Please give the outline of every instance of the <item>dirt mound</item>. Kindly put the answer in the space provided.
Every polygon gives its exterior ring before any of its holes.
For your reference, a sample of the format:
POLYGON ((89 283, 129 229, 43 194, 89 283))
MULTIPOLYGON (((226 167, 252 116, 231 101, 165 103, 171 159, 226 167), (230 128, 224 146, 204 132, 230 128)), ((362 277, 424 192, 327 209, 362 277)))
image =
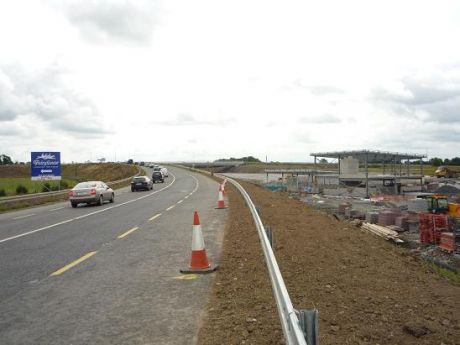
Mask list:
MULTIPOLYGON (((317 211, 296 200, 289 199, 286 193, 272 193, 252 184, 242 183, 259 209, 264 224, 271 226, 274 232, 275 254, 294 306, 299 309, 317 308, 320 313, 320 344, 460 344, 460 288, 428 269, 426 265, 407 251, 350 225, 340 222, 317 211)), ((199 344, 283 344, 281 329, 256 231, 242 197, 235 190, 229 190, 230 214, 225 236, 220 269, 217 273, 204 327, 200 332, 199 344)))

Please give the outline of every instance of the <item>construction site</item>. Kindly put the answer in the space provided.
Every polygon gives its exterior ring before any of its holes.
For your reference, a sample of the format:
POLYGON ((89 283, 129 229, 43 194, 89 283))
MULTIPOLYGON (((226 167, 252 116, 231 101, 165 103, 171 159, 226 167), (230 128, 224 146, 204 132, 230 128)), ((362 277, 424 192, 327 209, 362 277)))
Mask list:
MULTIPOLYGON (((257 208, 263 223, 272 230, 273 250, 294 305, 301 308, 314 308, 319 310, 319 344, 460 344, 460 311, 459 248, 458 244, 460 181, 455 177, 428 176, 425 172, 424 156, 374 151, 346 151, 312 154, 315 160, 325 157, 338 159, 336 170, 322 167, 307 169, 292 168, 272 169, 251 173, 226 168, 224 175, 241 181, 257 208)), ((227 344, 280 344, 284 342, 265 265, 256 232, 250 231, 252 220, 244 201, 233 188, 228 188, 227 197, 231 206, 220 265, 209 304, 207 318, 199 336, 199 342, 203 344, 215 344, 218 339, 226 339, 227 344)))
MULTIPOLYGON (((351 151, 311 153, 316 168, 319 158, 328 158, 336 161, 337 170, 311 169, 265 169, 264 174, 247 174, 241 177, 255 182, 272 191, 286 191, 290 195, 341 220, 353 221, 369 231, 406 246, 419 247, 423 255, 443 265, 459 270, 460 248, 456 244, 460 234, 460 179, 444 167, 438 168, 433 176, 425 175, 423 159, 428 157, 423 155, 364 150, 351 151), (441 257, 444 261, 438 262, 437 257, 441 257)), ((237 173, 228 175, 236 177, 237 173)))

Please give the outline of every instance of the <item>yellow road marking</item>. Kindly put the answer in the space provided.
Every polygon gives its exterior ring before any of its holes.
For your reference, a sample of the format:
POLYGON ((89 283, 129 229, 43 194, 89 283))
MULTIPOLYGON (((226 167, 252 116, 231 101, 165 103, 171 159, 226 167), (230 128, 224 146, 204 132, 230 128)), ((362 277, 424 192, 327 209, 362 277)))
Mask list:
POLYGON ((139 229, 139 227, 135 227, 118 236, 119 239, 123 238, 133 232, 139 229))
POLYGON ((161 216, 161 213, 157 214, 149 219, 148 221, 152 221, 157 218, 161 216))
POLYGON ((174 279, 179 280, 193 280, 198 278, 198 274, 185 274, 183 275, 174 277, 174 279))
POLYGON ((169 207, 165 210, 168 211, 174 208, 176 206, 174 205, 173 205, 169 207))
POLYGON ((97 251, 93 251, 95 252, 90 252, 80 258, 65 266, 51 274, 50 276, 56 276, 61 274, 73 267, 84 261, 97 253, 97 251))

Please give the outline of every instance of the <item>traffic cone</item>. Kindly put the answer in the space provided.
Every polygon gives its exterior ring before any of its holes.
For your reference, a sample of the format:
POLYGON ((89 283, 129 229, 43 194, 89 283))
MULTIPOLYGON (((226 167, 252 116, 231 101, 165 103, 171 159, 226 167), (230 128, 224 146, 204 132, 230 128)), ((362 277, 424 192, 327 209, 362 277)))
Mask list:
POLYGON ((208 273, 212 272, 216 270, 218 266, 216 265, 210 265, 208 261, 203 237, 202 233, 201 228, 198 212, 194 211, 194 218, 192 230, 192 249, 190 266, 186 269, 181 269, 180 272, 183 273, 208 273))
POLYGON ((224 200, 223 193, 220 189, 219 191, 218 198, 218 203, 216 209, 224 209, 226 208, 224 200))
POLYGON ((225 195, 225 190, 224 186, 225 188, 224 184, 220 184, 219 187, 219 191, 221 191, 223 195, 224 197, 225 195))

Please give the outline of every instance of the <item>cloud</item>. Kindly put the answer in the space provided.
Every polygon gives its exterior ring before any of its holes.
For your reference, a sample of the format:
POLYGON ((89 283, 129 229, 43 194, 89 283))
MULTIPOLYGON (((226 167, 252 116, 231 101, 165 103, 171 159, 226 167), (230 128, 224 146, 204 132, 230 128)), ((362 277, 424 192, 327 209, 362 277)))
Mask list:
POLYGON ((62 3, 61 1, 56 2, 57 6, 64 12, 70 22, 76 27, 84 38, 92 42, 99 43, 105 43, 111 41, 126 43, 144 44, 150 41, 157 19, 157 14, 159 10, 158 1, 152 0, 140 0, 136 1, 120 0, 96 0, 84 2, 73 0, 62 3))
POLYGON ((18 136, 24 134, 24 130, 22 129, 20 125, 12 121, 6 121, 2 123, 0 127, 0 135, 3 136, 18 136))
POLYGON ((17 95, 14 84, 10 77, 0 68, 0 122, 13 120, 24 110, 24 106, 23 106, 25 99, 23 100, 17 95))
POLYGON ((299 118, 299 122, 302 124, 336 124, 341 122, 342 120, 338 116, 331 114, 327 113, 323 113, 323 114, 315 116, 307 116, 299 118))
POLYGON ((186 112, 181 112, 176 115, 175 119, 154 121, 150 122, 156 125, 171 126, 217 126, 224 125, 228 120, 223 121, 219 120, 205 120, 197 118, 190 113, 186 112))
POLYGON ((345 92, 341 89, 337 87, 324 85, 317 85, 309 88, 311 93, 315 95, 319 95, 338 94, 344 94, 345 92))
POLYGON ((83 95, 69 88, 63 80, 66 71, 52 65, 39 71, 29 72, 17 66, 0 66, 0 122, 13 121, 21 122, 30 120, 30 116, 34 116, 34 121, 40 121, 52 129, 75 134, 87 134, 88 132, 101 135, 107 132, 101 121, 100 115, 94 103, 83 95))
POLYGON ((344 90, 336 86, 323 84, 313 85, 307 85, 300 79, 296 79, 286 88, 289 89, 293 89, 291 88, 298 89, 305 89, 309 91, 312 95, 320 96, 337 95, 341 95, 346 94, 344 90))
POLYGON ((372 92, 372 96, 376 102, 386 104, 393 111, 407 117, 417 116, 420 120, 431 122, 460 122, 460 66, 452 65, 423 76, 417 76, 405 77, 394 83, 376 88, 372 92))

